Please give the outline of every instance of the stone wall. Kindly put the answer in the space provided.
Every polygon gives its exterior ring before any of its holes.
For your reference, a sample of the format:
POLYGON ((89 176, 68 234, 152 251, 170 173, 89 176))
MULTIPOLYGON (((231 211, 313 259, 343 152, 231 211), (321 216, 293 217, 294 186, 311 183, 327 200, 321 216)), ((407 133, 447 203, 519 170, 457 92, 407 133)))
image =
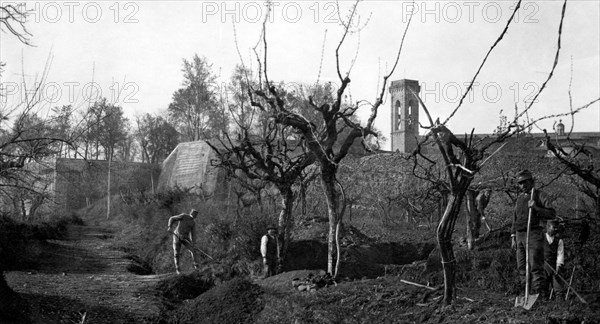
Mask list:
MULTIPOLYGON (((57 213, 67 213, 84 207, 107 196, 108 167, 109 161, 70 159, 61 158, 56 160, 55 166, 54 189, 57 213)), ((110 166, 111 176, 111 186, 110 191, 111 195, 116 195, 121 193, 149 191, 156 187, 160 172, 160 165, 132 162, 119 162, 113 161, 110 166)))
POLYGON ((215 165, 218 158, 213 150, 203 141, 190 142, 180 143, 164 161, 162 165, 162 170, 157 190, 162 191, 177 187, 184 189, 190 189, 199 194, 224 198, 226 193, 228 184, 223 173, 215 165))

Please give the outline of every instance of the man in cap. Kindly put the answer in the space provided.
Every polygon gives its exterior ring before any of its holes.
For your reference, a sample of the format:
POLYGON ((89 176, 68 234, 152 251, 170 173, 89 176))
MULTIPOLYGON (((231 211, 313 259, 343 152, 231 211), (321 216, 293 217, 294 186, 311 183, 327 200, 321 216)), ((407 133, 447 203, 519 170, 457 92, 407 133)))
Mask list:
POLYGON ((537 293, 547 296, 546 284, 544 266, 544 235, 541 220, 555 219, 555 211, 552 206, 550 197, 542 191, 538 190, 534 190, 534 180, 530 170, 522 170, 517 175, 517 181, 520 191, 516 200, 511 231, 511 247, 516 250, 517 258, 517 267, 523 283, 525 281, 526 261, 526 242, 529 212, 531 208, 531 219, 529 233, 529 263, 531 274, 531 281, 532 293, 537 293))
POLYGON ((168 226, 167 230, 173 234, 173 244, 175 268, 177 274, 180 274, 180 262, 179 262, 182 243, 188 250, 192 256, 194 268, 198 269, 197 255, 194 254, 193 250, 193 246, 195 239, 195 219, 198 213, 196 210, 192 209, 188 215, 184 213, 170 217, 168 221, 168 226), (177 222, 177 226, 173 232, 171 229, 174 222, 177 222))
POLYGON ((264 278, 266 278, 275 274, 276 274, 277 266, 279 262, 280 250, 280 245, 277 232, 277 228, 275 226, 271 226, 267 228, 267 233, 262 237, 261 242, 260 250, 263 258, 264 272, 264 278))

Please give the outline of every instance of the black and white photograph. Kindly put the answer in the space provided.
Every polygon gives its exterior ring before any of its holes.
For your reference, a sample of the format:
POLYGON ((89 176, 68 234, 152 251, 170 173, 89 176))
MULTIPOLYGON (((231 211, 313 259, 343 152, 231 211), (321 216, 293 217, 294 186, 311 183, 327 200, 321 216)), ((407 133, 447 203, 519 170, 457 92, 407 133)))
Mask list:
POLYGON ((593 0, 346 0, 0 1, 0 323, 68 324, 123 323, 160 324, 207 323, 458 323, 567 324, 600 323, 600 14, 600 2, 593 0))

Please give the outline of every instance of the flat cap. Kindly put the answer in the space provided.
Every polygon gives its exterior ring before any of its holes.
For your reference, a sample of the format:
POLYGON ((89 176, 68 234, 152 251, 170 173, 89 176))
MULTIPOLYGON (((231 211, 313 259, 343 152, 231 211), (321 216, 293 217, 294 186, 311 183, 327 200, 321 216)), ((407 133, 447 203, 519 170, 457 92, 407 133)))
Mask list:
POLYGON ((526 180, 533 180, 533 178, 532 174, 529 170, 525 169, 526 170, 523 170, 518 173, 517 174, 517 183, 520 183, 526 180))

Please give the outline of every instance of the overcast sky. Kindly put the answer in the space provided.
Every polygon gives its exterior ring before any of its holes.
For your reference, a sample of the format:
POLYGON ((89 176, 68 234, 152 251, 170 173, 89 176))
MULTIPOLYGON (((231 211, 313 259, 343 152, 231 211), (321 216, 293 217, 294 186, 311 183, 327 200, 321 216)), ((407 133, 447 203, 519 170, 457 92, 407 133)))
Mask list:
MULTIPOLYGON (((43 71, 49 57, 51 61, 44 96, 46 108, 70 103, 83 110, 93 98, 86 94, 92 88, 99 89, 108 100, 122 106, 129 116, 146 112, 156 113, 167 108, 174 92, 182 85, 182 59, 191 59, 194 54, 206 57, 219 77, 218 85, 228 81, 236 64, 242 63, 257 68, 250 52, 259 39, 262 20, 267 12, 262 1, 127 1, 65 2, 40 1, 26 3, 32 12, 26 27, 32 35, 33 47, 24 46, 11 36, 2 32, 0 60, 7 63, 1 80, 7 96, 2 105, 7 108, 15 104, 24 93, 23 74, 30 85, 43 71)), ((406 38, 399 65, 391 79, 414 79, 421 83, 421 96, 435 118, 445 119, 456 104, 490 47, 504 28, 516 1, 417 1, 415 14, 406 38)), ((498 124, 500 109, 511 117, 516 103, 521 109, 545 80, 554 60, 562 1, 524 1, 517 17, 481 72, 473 91, 449 125, 456 132, 490 133, 498 124)), ((335 49, 340 38, 338 8, 335 1, 276 1, 267 29, 270 79, 294 83, 313 83, 317 81, 322 60, 321 81, 338 82, 335 67, 335 49)), ((560 60, 553 79, 539 98, 530 117, 539 117, 567 111, 569 107, 568 91, 572 65, 572 97, 575 108, 600 97, 600 2, 593 0, 568 1, 563 31, 560 60)), ((411 9, 410 2, 392 1, 365 1, 358 6, 364 27, 345 41, 341 51, 341 70, 346 71, 352 66, 350 92, 352 99, 374 101, 383 76, 392 64, 411 9)), ((575 118, 575 131, 600 131, 600 105, 596 104, 575 118)), ((378 116, 377 127, 390 137, 390 103, 387 99, 378 116)), ((343 18, 352 2, 340 1, 339 10, 343 18)), ((550 130, 555 118, 539 125, 550 130)), ((366 117, 369 111, 365 107, 360 116, 366 117)), ((422 112, 419 120, 426 122, 422 112)))

